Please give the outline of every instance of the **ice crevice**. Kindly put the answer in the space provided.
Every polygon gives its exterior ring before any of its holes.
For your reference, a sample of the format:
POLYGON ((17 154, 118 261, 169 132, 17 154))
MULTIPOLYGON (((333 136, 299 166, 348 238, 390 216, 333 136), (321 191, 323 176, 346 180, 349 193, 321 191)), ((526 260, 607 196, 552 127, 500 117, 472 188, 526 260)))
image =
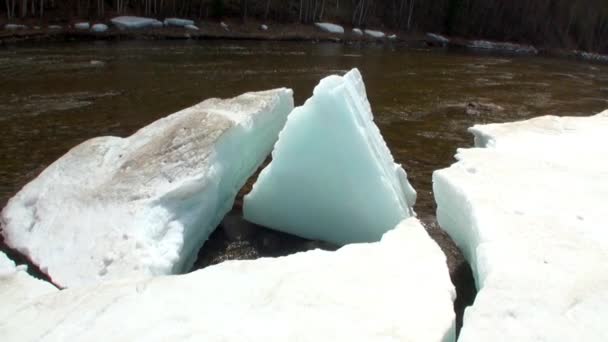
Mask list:
POLYGON ((472 267, 478 290, 474 304, 466 309, 459 341, 604 341, 608 339, 604 324, 608 314, 608 236, 606 229, 608 194, 608 117, 604 112, 590 117, 566 117, 544 116, 525 121, 501 124, 477 125, 469 130, 474 134, 476 147, 458 150, 455 165, 433 173, 433 187, 436 200, 438 221, 461 249, 472 267))

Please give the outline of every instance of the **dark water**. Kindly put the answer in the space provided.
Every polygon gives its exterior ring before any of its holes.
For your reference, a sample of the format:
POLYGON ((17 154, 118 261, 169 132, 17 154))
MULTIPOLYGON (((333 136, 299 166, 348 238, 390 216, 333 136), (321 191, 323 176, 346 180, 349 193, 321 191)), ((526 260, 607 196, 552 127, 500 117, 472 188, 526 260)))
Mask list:
POLYGON ((343 73, 355 66, 362 71, 377 122, 396 160, 404 164, 419 195, 417 211, 421 217, 431 216, 434 211, 431 189, 431 170, 448 166, 457 147, 469 145, 471 140, 465 129, 475 123, 512 121, 539 115, 589 115, 608 107, 608 68, 556 59, 470 55, 384 46, 348 46, 337 44, 254 42, 181 42, 138 42, 57 44, 46 47, 22 47, 0 50, 0 205, 45 167, 72 147, 88 138, 101 135, 126 135, 158 118, 210 97, 231 97, 243 92, 284 86, 294 88, 297 105, 305 101, 320 78, 333 73, 343 73), (504 109, 482 108, 475 113, 467 113, 465 107, 468 102, 496 104, 504 109))

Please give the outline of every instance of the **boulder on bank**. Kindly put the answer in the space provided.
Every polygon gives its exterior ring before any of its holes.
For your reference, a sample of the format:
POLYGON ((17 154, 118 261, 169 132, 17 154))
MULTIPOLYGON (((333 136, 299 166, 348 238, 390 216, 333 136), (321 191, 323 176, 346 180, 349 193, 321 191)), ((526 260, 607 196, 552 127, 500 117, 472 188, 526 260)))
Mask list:
POLYGON ((0 217, 1 231, 7 245, 23 253, 59 286, 72 287, 110 279, 178 273, 190 268, 200 247, 230 209, 238 191, 268 155, 293 106, 292 91, 287 88, 268 91, 247 93, 228 100, 210 99, 159 120, 141 129, 128 138, 100 137, 89 140, 77 146, 51 165, 9 200, 0 217))
POLYGON ((341 26, 336 24, 323 22, 318 22, 314 24, 316 25, 315 26, 325 32, 336 34, 344 34, 344 28, 341 26))
POLYGON ((74 341, 102 340, 107 341, 159 340, 166 341, 244 341, 300 341, 400 341, 453 342, 455 336, 453 303, 455 292, 449 277, 444 254, 416 219, 410 218, 388 232, 376 243, 348 245, 335 252, 315 250, 282 257, 243 261, 229 261, 184 275, 106 283, 91 287, 69 289, 38 298, 35 302, 9 309, 0 326, 0 336, 9 341, 59 340, 74 341))

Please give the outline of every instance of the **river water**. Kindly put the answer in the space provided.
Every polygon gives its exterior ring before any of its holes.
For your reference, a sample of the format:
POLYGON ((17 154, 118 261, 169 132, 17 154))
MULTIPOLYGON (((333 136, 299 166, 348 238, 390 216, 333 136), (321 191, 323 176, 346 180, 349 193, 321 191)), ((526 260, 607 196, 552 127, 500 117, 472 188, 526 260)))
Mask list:
POLYGON ((66 43, 43 46, 0 49, 0 199, 1 206, 22 186, 70 148, 89 138, 102 135, 125 136, 161 117, 210 97, 231 97, 243 92, 284 86, 294 88, 297 105, 305 101, 320 78, 333 73, 343 73, 355 66, 362 71, 376 120, 396 160, 404 165, 419 195, 416 210, 421 217, 433 216, 434 206, 431 191, 431 172, 452 164, 456 148, 470 145, 472 140, 465 128, 477 123, 500 122, 518 120, 540 115, 589 115, 608 107, 608 67, 540 57, 512 57, 457 53, 438 50, 415 50, 390 46, 270 42, 199 42, 183 41, 143 42, 66 43))

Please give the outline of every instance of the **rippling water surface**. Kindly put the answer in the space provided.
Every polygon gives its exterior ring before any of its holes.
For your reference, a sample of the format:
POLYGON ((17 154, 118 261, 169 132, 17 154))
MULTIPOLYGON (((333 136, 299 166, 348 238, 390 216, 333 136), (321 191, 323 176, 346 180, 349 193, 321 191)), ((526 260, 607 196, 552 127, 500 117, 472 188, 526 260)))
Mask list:
POLYGON ((302 104, 320 78, 333 73, 343 73, 355 66, 362 71, 377 122, 397 161, 404 164, 419 194, 417 210, 422 217, 433 215, 434 207, 431 191, 431 171, 451 165, 456 148, 469 145, 472 140, 465 129, 475 123, 513 121, 546 114, 565 115, 589 115, 608 107, 608 67, 537 57, 512 57, 462 54, 433 50, 415 50, 386 46, 348 46, 336 44, 253 42, 181 42, 150 42, 76 43, 56 44, 43 47, 20 47, 0 50, 0 201, 0 205, 53 161, 77 144, 91 137, 103 135, 125 136, 156 119, 210 97, 231 97, 243 92, 285 86, 295 89, 296 103, 302 104), (464 109, 470 102, 496 105, 469 113, 464 109))

